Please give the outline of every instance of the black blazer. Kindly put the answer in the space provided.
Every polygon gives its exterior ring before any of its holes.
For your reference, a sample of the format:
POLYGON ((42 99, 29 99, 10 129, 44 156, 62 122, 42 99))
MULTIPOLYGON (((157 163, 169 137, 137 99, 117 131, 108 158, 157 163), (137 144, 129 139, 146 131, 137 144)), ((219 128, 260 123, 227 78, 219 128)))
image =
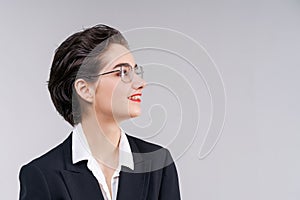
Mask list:
MULTIPOLYGON (((19 175, 20 183, 20 200, 103 200, 102 193, 98 181, 87 167, 87 161, 81 161, 72 165, 72 132, 68 138, 56 147, 40 157, 21 167, 19 175)), ((142 154, 133 154, 134 164, 134 171, 122 165, 120 173, 117 200, 180 200, 180 195, 177 171, 171 156, 168 150, 159 146, 128 135, 127 135, 130 146, 133 153, 144 153, 142 154), (146 152, 153 152, 160 149, 160 153, 153 156, 147 156, 146 152), (168 165, 160 169, 160 165, 168 165), (143 173, 134 173, 139 171, 143 173)))

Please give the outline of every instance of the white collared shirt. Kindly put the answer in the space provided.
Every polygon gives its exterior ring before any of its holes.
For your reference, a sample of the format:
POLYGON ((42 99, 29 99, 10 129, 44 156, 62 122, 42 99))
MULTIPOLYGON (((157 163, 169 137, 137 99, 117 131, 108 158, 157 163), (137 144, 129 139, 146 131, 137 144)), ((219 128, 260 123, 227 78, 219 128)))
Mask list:
POLYGON ((98 163, 94 157, 93 157, 90 149, 85 135, 82 128, 80 123, 75 126, 73 131, 72 138, 72 160, 73 164, 83 160, 88 160, 87 166, 91 171, 95 177, 98 181, 104 198, 104 200, 116 200, 117 196, 119 180, 119 174, 121 167, 121 165, 126 166, 133 170, 134 166, 133 158, 130 146, 126 135, 122 128, 120 128, 121 134, 119 145, 119 162, 118 166, 113 175, 111 181, 111 185, 112 197, 110 194, 109 189, 106 183, 104 175, 98 163))

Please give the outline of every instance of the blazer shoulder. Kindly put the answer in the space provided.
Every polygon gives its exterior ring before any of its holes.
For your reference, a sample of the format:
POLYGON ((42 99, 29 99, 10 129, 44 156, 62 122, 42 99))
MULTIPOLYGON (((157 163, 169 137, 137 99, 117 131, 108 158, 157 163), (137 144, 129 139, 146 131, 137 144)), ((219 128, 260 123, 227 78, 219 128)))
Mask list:
POLYGON ((170 152, 167 148, 160 145, 137 138, 133 136, 128 136, 128 139, 130 144, 133 148, 131 149, 133 153, 138 153, 133 155, 137 156, 136 157, 140 156, 143 160, 150 160, 151 162, 151 171, 155 171, 159 170, 160 171, 164 169, 169 166, 174 166, 174 161, 170 152))
POLYGON ((35 158, 23 166, 32 166, 37 167, 41 169, 45 169, 53 167, 60 168, 64 163, 64 150, 65 146, 71 145, 71 135, 73 134, 69 134, 69 136, 62 142, 51 149, 49 150, 45 153, 36 158, 35 158))
POLYGON ((131 135, 126 134, 129 142, 131 146, 134 144, 136 145, 139 151, 139 152, 143 153, 147 153, 155 151, 162 149, 167 150, 166 148, 158 144, 141 139, 131 135))
POLYGON ((133 153, 142 153, 144 157, 145 157, 149 159, 156 160, 158 159, 160 163, 162 158, 163 159, 167 161, 165 162, 172 163, 173 161, 173 159, 171 154, 168 148, 162 146, 158 144, 152 142, 146 141, 142 139, 126 134, 131 147, 133 147, 132 150, 133 153))

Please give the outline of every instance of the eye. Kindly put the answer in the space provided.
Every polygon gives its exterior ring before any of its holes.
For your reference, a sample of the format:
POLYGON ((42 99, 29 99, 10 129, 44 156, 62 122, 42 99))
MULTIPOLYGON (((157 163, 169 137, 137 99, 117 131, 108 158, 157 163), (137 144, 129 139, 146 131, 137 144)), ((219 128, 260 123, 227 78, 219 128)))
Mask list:
POLYGON ((122 73, 120 69, 116 74, 117 76, 121 76, 122 73))
POLYGON ((129 74, 130 72, 130 67, 126 66, 122 66, 120 70, 121 72, 121 74, 125 75, 125 76, 129 74))

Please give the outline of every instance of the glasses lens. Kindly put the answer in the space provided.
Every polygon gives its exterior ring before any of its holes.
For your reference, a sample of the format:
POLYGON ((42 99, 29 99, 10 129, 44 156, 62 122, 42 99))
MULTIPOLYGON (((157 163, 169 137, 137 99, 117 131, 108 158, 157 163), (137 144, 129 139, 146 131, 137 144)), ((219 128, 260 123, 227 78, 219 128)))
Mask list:
POLYGON ((134 73, 138 75, 139 77, 143 78, 143 72, 144 74, 143 67, 141 66, 135 65, 133 70, 130 65, 123 65, 123 67, 122 65, 120 69, 121 71, 121 75, 122 81, 123 81, 127 83, 132 81, 134 75, 133 72, 134 70, 134 73))
POLYGON ((127 82, 131 82, 133 75, 131 66, 124 65, 126 66, 122 66, 120 70, 121 70, 121 75, 122 81, 127 82))
POLYGON ((142 66, 136 65, 135 64, 134 70, 136 74, 142 78, 143 78, 143 72, 144 74, 143 67, 142 66))

